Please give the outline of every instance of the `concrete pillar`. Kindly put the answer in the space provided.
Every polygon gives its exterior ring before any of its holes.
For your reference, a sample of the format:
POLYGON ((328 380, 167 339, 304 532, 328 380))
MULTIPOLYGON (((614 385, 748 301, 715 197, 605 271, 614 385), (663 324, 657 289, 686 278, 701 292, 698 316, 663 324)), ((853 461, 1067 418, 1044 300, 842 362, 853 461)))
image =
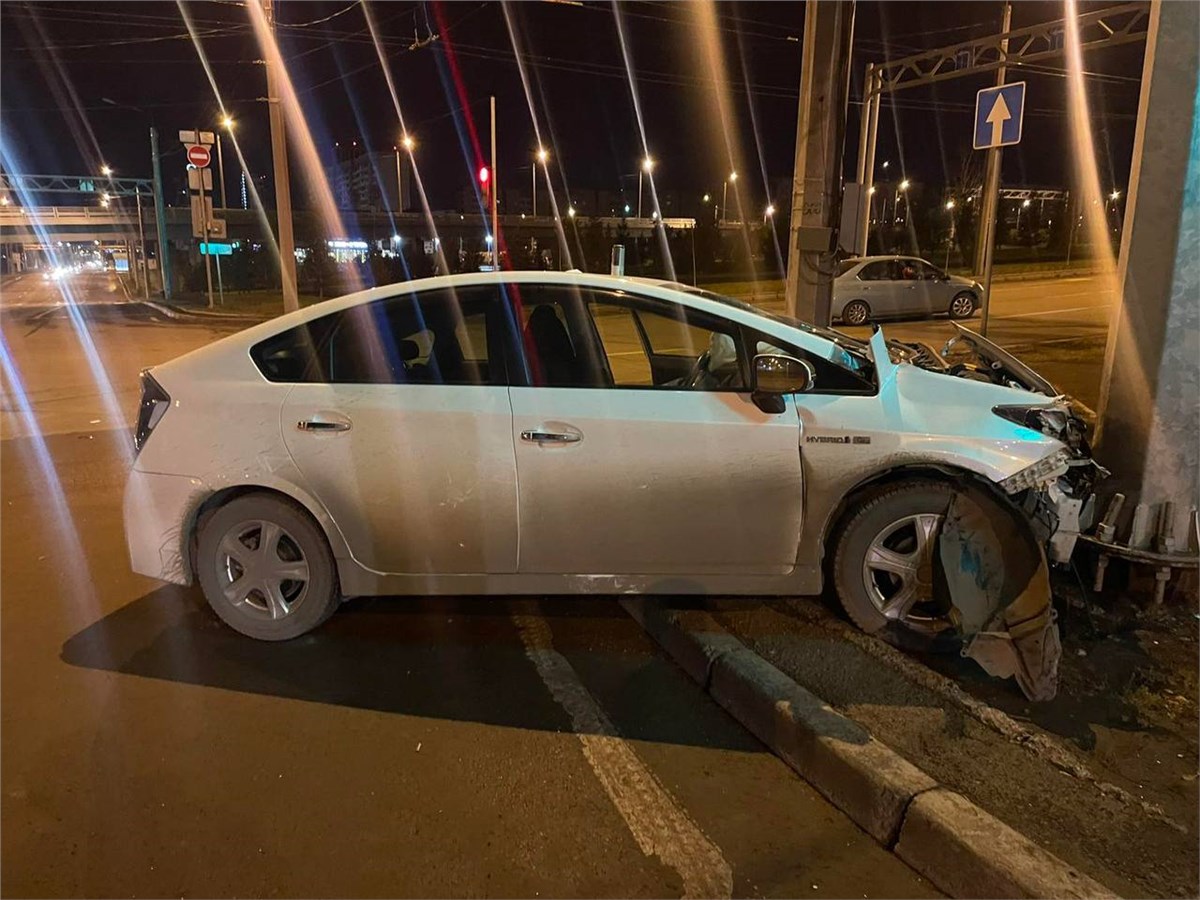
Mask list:
POLYGON ((842 169, 854 10, 853 0, 834 2, 807 0, 801 60, 800 93, 785 292, 786 312, 816 324, 829 325, 836 237, 841 217, 842 169))
POLYGON ((1110 323, 1101 393, 1096 456, 1115 475, 1101 486, 1105 493, 1120 490, 1131 496, 1126 511, 1137 502, 1155 507, 1172 500, 1180 520, 1197 501, 1200 460, 1200 96, 1198 92, 1200 4, 1188 2, 1155 2, 1152 6, 1118 272, 1118 295, 1110 323))

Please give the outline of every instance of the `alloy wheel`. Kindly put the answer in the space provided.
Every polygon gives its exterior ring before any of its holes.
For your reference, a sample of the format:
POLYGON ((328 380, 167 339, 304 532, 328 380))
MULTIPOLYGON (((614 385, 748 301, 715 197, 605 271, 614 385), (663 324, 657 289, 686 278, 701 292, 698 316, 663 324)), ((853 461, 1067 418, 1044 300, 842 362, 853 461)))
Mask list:
POLYGON ((974 301, 968 294, 961 294, 953 297, 950 310, 951 315, 957 318, 965 318, 971 315, 974 310, 974 301))
POLYGON ((934 568, 938 537, 944 517, 940 514, 922 513, 903 517, 884 527, 870 543, 863 561, 862 573, 867 593, 876 609, 888 619, 926 633, 942 631, 952 626, 944 610, 938 609, 934 594, 934 568))
POLYGON ((849 304, 844 308, 842 315, 847 324, 854 325, 862 325, 867 321, 869 314, 868 310, 865 304, 856 301, 849 304))

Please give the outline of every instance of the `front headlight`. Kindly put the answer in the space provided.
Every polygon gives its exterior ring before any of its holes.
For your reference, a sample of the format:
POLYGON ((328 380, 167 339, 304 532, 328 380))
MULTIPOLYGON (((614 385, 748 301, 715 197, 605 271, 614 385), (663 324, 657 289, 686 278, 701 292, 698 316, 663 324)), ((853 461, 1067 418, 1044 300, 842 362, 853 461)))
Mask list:
POLYGON ((1011 495, 1040 485, 1059 477, 1067 472, 1070 455, 1067 450, 1058 450, 999 482, 999 486, 1007 494, 1011 495))
POLYGON ((1075 451, 1083 449, 1086 436, 1086 423, 1072 415, 1070 411, 1060 406, 1025 406, 997 406, 993 408, 993 413, 1007 420, 1062 441, 1075 451))

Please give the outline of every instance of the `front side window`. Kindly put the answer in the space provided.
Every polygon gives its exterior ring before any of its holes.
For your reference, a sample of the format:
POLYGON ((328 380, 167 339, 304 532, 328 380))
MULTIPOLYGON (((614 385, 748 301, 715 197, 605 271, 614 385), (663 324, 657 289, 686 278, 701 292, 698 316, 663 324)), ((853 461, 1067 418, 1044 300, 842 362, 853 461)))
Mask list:
POLYGON ((407 294, 356 306, 320 318, 258 343, 250 353, 267 380, 287 382, 360 384, 507 384, 504 311, 493 288, 482 286, 407 294))
POLYGON ((681 390, 746 390, 746 367, 736 325, 665 302, 604 291, 563 286, 520 286, 520 315, 524 330, 524 345, 533 384, 550 387, 606 387, 681 390))

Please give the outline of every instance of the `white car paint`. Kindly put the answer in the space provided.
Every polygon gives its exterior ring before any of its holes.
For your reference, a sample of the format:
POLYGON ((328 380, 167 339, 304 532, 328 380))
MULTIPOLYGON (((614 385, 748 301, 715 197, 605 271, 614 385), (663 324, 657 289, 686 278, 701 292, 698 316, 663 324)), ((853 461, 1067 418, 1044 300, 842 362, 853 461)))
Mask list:
POLYGON ((879 333, 873 343, 879 385, 875 395, 796 394, 787 398, 784 413, 763 413, 745 392, 424 385, 292 384, 267 381, 248 354, 254 344, 305 321, 396 294, 500 283, 585 286, 671 303, 741 324, 825 360, 842 352, 826 338, 754 311, 655 281, 575 273, 511 272, 448 276, 379 288, 321 303, 259 325, 153 369, 153 377, 170 396, 170 405, 137 456, 125 495, 125 527, 134 571, 184 585, 194 580, 192 546, 200 504, 229 488, 262 487, 286 494, 309 511, 329 539, 344 594, 683 591, 808 594, 821 590, 825 535, 839 504, 854 487, 878 475, 906 466, 938 466, 998 482, 1062 448, 1060 441, 992 414, 995 404, 1048 406, 1044 395, 951 377, 891 361, 879 333), (522 439, 523 432, 541 429, 580 434, 580 441, 548 446, 522 439), (354 420, 351 431, 302 433, 296 423, 321 418, 354 420))

